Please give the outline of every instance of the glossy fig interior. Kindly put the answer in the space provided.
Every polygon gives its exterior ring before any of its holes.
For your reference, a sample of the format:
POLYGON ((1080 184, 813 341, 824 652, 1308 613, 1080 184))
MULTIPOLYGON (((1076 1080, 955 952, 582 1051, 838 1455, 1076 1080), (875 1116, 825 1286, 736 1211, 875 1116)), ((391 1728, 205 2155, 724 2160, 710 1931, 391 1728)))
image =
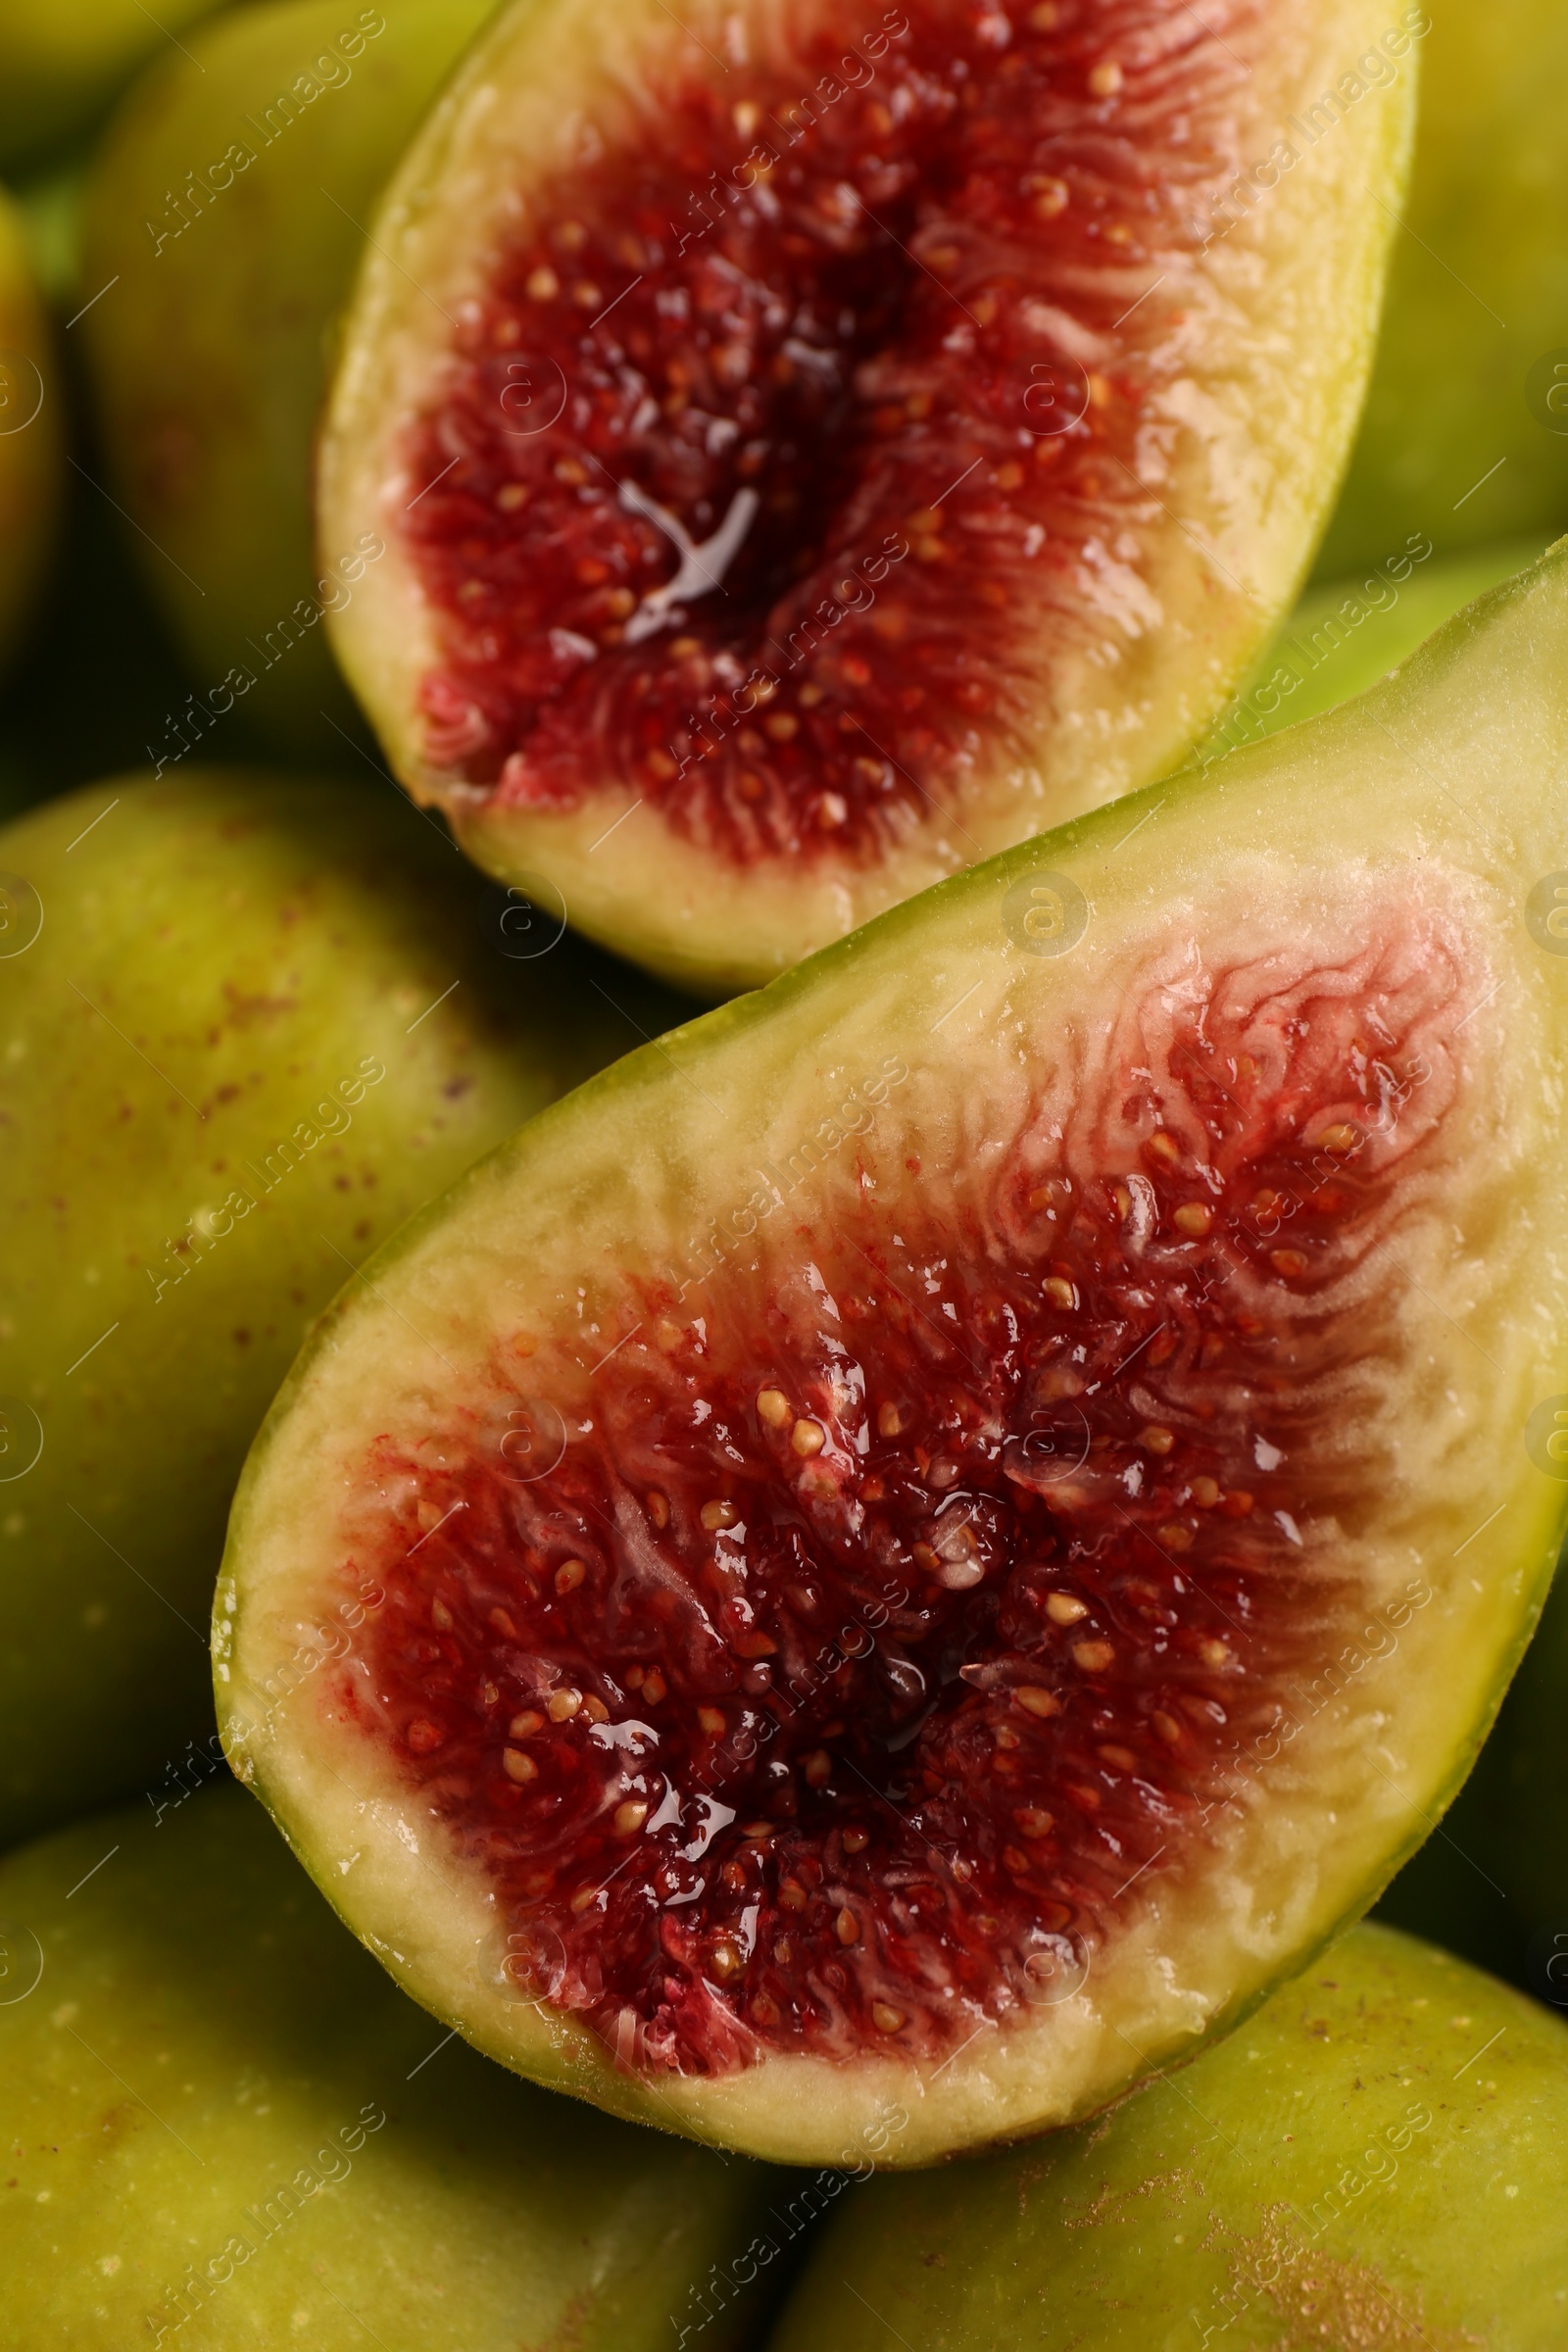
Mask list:
POLYGON ((1068 1991, 1167 1881, 1203 1872, 1237 1769, 1303 1690, 1326 1705, 1351 1635, 1384 1649, 1432 1589, 1419 1575, 1374 1592, 1361 1555, 1395 1458, 1387 1396, 1405 1352, 1387 1250, 1429 1201, 1462 1078, 1458 1025, 1485 982, 1463 928, 1387 898, 1361 905, 1354 947, 1287 949, 1184 971, 1178 947, 1133 980, 1103 1045, 1073 1039, 975 1162, 943 1165, 900 1112, 908 1066, 892 1056, 834 1132, 849 1202, 811 1209, 812 1148, 765 1178, 739 1225, 771 1211, 755 1269, 717 1268, 697 1287, 646 1272, 625 1281, 591 1370, 562 1333, 521 1328, 459 1421, 378 1439, 342 1524, 350 1588, 384 1591, 364 1658, 341 1671, 335 1699, 485 1875, 503 1911, 515 1982, 588 2021, 622 2064, 676 2073, 724 2073, 774 2047, 845 2059, 882 2043, 926 2061, 1068 1991))
POLYGON ((1086 11, 1064 0, 974 11, 926 0, 871 18, 854 40, 815 19, 771 50, 653 70, 633 133, 529 197, 525 225, 495 257, 485 293, 459 318, 453 368, 406 436, 408 548, 438 618, 442 655, 419 688, 428 760, 520 808, 571 808, 608 769, 663 808, 675 829, 741 861, 835 844, 863 859, 896 841, 930 800, 956 808, 977 764, 1025 758, 1045 677, 1118 613, 1129 627, 1156 623, 1141 542, 1162 519, 1153 477, 1173 433, 1150 403, 1177 362, 1178 327, 1156 282, 1197 248, 1202 196, 1232 171, 1243 59, 1191 12, 1127 0, 1086 11))

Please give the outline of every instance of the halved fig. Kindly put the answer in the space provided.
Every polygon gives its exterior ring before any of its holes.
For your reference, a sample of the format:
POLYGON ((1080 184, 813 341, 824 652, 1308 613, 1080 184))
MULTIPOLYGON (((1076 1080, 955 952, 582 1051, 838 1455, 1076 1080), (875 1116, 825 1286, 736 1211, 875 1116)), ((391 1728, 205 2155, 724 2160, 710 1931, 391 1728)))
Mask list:
POLYGON ((1150 2084, 1098 2125, 1065 2135, 1047 2164, 1025 2149, 935 2177, 874 2182, 841 2207, 789 2304, 768 2352, 882 2352, 893 2341, 951 2347, 1026 2345, 1034 2352, 1167 2352, 1230 2346, 1298 2352, 1558 2352, 1564 2338, 1564 2205, 1568 2195, 1568 2031, 1530 2002, 1433 1947, 1370 1926, 1354 1932, 1187 2075, 1150 2084))
POLYGON ((659 0, 517 0, 480 37, 406 155, 371 237, 323 433, 318 512, 323 553, 377 533, 389 551, 331 625, 339 657, 406 782, 444 808, 475 858, 509 880, 541 873, 565 895, 575 923, 710 992, 760 981, 929 881, 1169 769, 1217 710, 1290 600, 1331 496, 1357 409, 1409 122, 1409 76, 1358 92, 1332 140, 1289 128, 1383 24, 1370 0, 1291 11, 1281 0, 1223 0, 1201 15, 1172 0, 913 0, 909 6, 665 9, 659 0))
POLYGON ((1230 2022, 1369 1901, 1462 1779, 1533 1621, 1566 1518, 1548 1453, 1568 1378, 1568 1174, 1555 1130, 1568 1054, 1560 785, 1568 751, 1568 548, 1462 615, 1389 683, 1340 711, 957 876, 762 991, 667 1036, 555 1105, 403 1232, 302 1354, 252 1454, 232 1515, 214 1636, 228 1750, 344 1914, 416 1996, 502 2060, 622 2111, 759 2152, 838 2162, 890 2102, 909 2119, 875 2154, 895 2166, 1066 2121, 1230 2022), (338 1606, 358 1594, 366 1615, 353 1654, 309 1673, 338 1606))
MULTIPOLYGON (((143 1802, 32 1843, 0 1862, 0 2122, 7 2157, 0 2224, 8 2352, 125 2352, 129 2345, 243 2352, 277 2346, 396 2345, 415 2352, 664 2352, 668 2310, 683 2311, 741 2251, 786 2184, 766 2170, 663 2142, 531 2090, 440 2036, 347 1936, 253 1807, 230 1787, 195 1793, 222 1759, 203 1753, 153 1812, 143 1802)), ((722 2315, 703 2339, 706 2352, 730 2352, 762 2299, 730 2272, 722 2315)))

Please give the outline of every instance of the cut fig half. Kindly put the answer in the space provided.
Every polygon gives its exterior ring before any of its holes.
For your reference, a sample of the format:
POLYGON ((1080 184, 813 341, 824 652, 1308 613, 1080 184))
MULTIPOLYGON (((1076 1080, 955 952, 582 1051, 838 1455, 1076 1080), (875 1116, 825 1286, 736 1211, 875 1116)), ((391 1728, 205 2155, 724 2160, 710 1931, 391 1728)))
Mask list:
POLYGON ((344 1916, 416 1997, 502 2061, 628 2115, 798 2162, 911 2164, 1075 2118, 1228 2025, 1371 1900, 1462 1781, 1537 1613, 1564 1527, 1568 1370, 1568 1170, 1558 1129, 1568 1052, 1561 792, 1568 767, 1568 545, 1460 615, 1389 682, 1338 711, 958 875, 757 994, 673 1032, 551 1107, 389 1244, 307 1347, 256 1446, 236 1501, 215 1621, 220 1704, 230 1754, 344 1916))
POLYGON ((326 560, 372 532, 388 551, 331 623, 337 653, 407 784, 443 808, 475 858, 514 884, 544 876, 589 933, 711 993, 757 982, 947 873, 1168 771, 1217 711, 1288 605, 1327 511, 1357 414, 1408 137, 1410 74, 1351 72, 1385 25, 1371 0, 1220 0, 1200 14, 1175 0, 910 0, 904 6, 665 9, 662 0, 517 0, 484 33, 405 157, 368 249, 321 445, 319 537, 326 560))

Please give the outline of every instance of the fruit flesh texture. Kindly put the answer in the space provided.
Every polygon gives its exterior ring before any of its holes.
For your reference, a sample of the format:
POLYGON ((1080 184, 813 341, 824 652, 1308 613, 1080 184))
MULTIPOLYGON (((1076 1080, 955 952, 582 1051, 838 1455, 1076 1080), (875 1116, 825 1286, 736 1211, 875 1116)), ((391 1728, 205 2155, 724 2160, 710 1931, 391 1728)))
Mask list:
POLYGON ((174 628, 207 701, 234 667, 254 677, 245 715, 266 739, 342 766, 359 722, 323 641, 321 611, 356 594, 355 543, 312 545, 312 444, 337 313, 349 290, 370 206, 447 71, 487 13, 487 0, 405 0, 384 10, 347 11, 335 0, 289 0, 289 5, 251 7, 214 24, 147 75, 121 108, 94 162, 85 206, 83 278, 111 288, 83 320, 94 399, 115 491, 140 531, 133 554, 174 628))
MULTIPOLYGON (((202 1793, 155 1823, 144 1806, 95 1818, 13 1855, 0 1870, 8 1963, 0 2013, 7 2184, 0 2219, 12 2352, 194 2340, 212 2352, 251 2352, 284 2341, 393 2340, 409 2352, 514 2352, 517 2344, 635 2352, 669 2342, 669 2324, 707 2269, 742 2251, 779 2179, 759 2168, 669 2146, 510 2081, 458 2043, 437 2049, 429 2019, 403 1998, 336 1922, 270 1829, 230 1787, 202 1793)), ((760 2300, 754 2288, 712 2332, 726 2352, 760 2300)))
MULTIPOLYGON (((1209 265, 1202 224, 1248 149, 1364 28, 1352 8, 1304 28, 1275 9, 1242 10, 1208 29, 1169 9, 995 11, 979 20, 927 0, 915 12, 697 26, 682 40, 657 9, 512 9, 485 33, 402 165, 356 300, 323 441, 320 513, 329 538, 374 523, 393 543, 367 595, 333 623, 341 659, 408 781, 448 806, 475 857, 501 873, 530 861, 556 877, 583 926, 710 989, 752 981, 958 863, 1139 781, 1178 760, 1292 591, 1354 398, 1386 221, 1336 184, 1350 147, 1319 147, 1209 265), (1243 280, 1260 266, 1288 295, 1265 335, 1243 280), (453 335, 407 303, 408 281, 444 288, 453 335), (1274 381, 1284 316, 1302 344, 1288 384, 1274 381), (1170 517, 1220 551, 1209 565, 1170 517), (557 134, 586 114, 594 142, 557 134)), ((1407 74, 1343 127, 1378 185, 1397 174, 1407 74)))
POLYGON ((122 84, 179 31, 213 10, 217 0, 170 0, 155 19, 132 0, 59 0, 59 5, 8 7, 0 24, 0 167, 10 170, 41 161, 50 151, 85 131, 122 84))
MULTIPOLYGON (((976 759, 976 735, 998 730, 1020 757, 1036 638, 1068 604, 1090 477, 1129 464, 1139 423, 1124 364, 1095 378, 1079 438, 1032 443, 1012 425, 1029 369, 1028 307, 1059 300, 1116 246, 1153 249, 1177 238, 1181 190, 1102 167, 1102 206, 1084 220, 1089 157, 1129 137, 1067 92, 1107 71, 1145 28, 1128 9, 1032 39, 1026 22, 974 24, 927 8, 912 24, 890 10, 853 66, 875 95, 832 112, 740 207, 716 250, 699 232, 672 254, 665 224, 681 213, 697 157, 727 160, 738 132, 727 86, 653 86, 669 127, 655 154, 619 151, 538 191, 528 230, 506 254, 442 396, 410 424, 407 470, 431 487, 404 527, 446 655, 419 690, 430 763, 494 790, 497 808, 573 808, 607 766, 636 785, 680 840, 703 842, 741 867, 774 856, 809 860, 822 835, 862 862, 906 835, 925 801, 954 802, 976 759), (501 384, 517 350, 545 378, 588 375, 591 420, 518 443, 501 384), (764 676, 773 685, 754 723, 695 759, 688 710, 764 676), (649 514, 650 500, 705 546, 717 601, 700 572, 671 598, 668 525, 649 514), (810 614, 833 598, 852 609, 839 659, 811 662, 810 614), (1004 267, 1045 219, 1062 247, 1008 280, 1004 267), (949 284, 967 246, 965 287, 983 315, 966 325, 949 284), (595 347, 582 320, 616 297, 613 329, 595 347), (1056 172, 1030 171, 1049 109, 1056 172), (954 452, 993 443, 965 484, 954 452), (1033 567, 1046 545, 1062 551, 1044 584, 1033 567), (959 101, 972 76, 984 102, 966 118, 959 101)), ((750 77, 743 121, 769 124, 839 64, 840 33, 826 26, 750 77)), ((1178 108, 1206 115, 1217 62, 1178 53, 1144 101, 1168 144, 1178 108)), ((1081 318, 1086 341, 1121 307, 1081 318)))
POLYGON ((1160 1001, 1170 974, 1134 988, 1109 1064, 1079 1067, 1072 1151, 1057 1159, 1041 1133, 1061 1098, 1035 1104, 995 1184, 933 1216, 914 1183, 871 1213, 801 1220, 758 1279, 709 1284, 696 1318, 662 1284, 635 1287, 620 1317, 629 1335, 583 1400, 595 1434, 520 1492, 481 1437, 431 1478, 416 1447, 377 1446, 363 1481, 378 1497, 353 1557, 390 1595, 368 1644, 364 1695, 346 1673, 342 1702, 487 1871, 555 1999, 655 2073, 725 2074, 767 2046, 847 2058, 878 2040, 933 2064, 1028 2005, 1041 1975, 1115 1936, 1129 1881, 1146 1894, 1209 1821, 1236 1742, 1258 1739, 1351 1609, 1347 1569, 1302 1559, 1303 1528, 1361 1534, 1378 1452, 1343 1431, 1333 1467, 1317 1465, 1324 1396, 1350 1396, 1369 1357, 1399 1343, 1381 1315, 1331 1325, 1424 1186, 1450 1110, 1452 1032, 1468 1002, 1452 939, 1389 932, 1372 956, 1267 986, 1237 970, 1174 1023, 1160 1001), (1107 1164, 1130 1084, 1162 1120, 1107 1164), (814 1665, 824 1636, 850 1627, 856 1653, 826 1677, 814 1665))
POLYGON ((241 1484, 215 1621, 220 1713, 233 1755, 361 1932, 398 1949, 401 1980, 498 2057, 609 2105, 804 2161, 890 2097, 911 2116, 885 2161, 903 2165, 1068 2118, 1242 2008, 1371 1897, 1460 1782, 1524 1639, 1561 1534, 1561 1497, 1524 1446, 1529 1409, 1562 1375, 1518 1238, 1563 1217, 1537 1087, 1563 1052, 1562 974, 1519 917, 1551 850, 1568 579, 1562 555, 1460 619, 1373 698, 977 871, 578 1093, 429 1211, 294 1369, 241 1484), (277 1664, 360 1579, 381 1595, 362 1652, 306 1693, 278 1685, 277 1664), (372 1777, 388 1808, 373 1865, 345 1889, 335 1860, 364 1835, 335 1790, 337 1773, 372 1777), (393 1841, 406 1833, 451 1851, 468 1900, 457 1919, 431 1913, 393 1841), (464 1373, 437 1392, 430 1358, 386 1320, 393 1300, 464 1373), (1095 901, 1083 935, 1048 953, 1074 888, 1095 901), (324 1478, 343 1502, 328 1534, 316 1503, 324 1478), (667 1975, 648 1983, 655 1918, 667 1975))
POLYGON ((21 220, 8 196, 0 189, 0 662, 7 662, 27 620, 49 556, 62 496, 64 468, 60 382, 42 300, 34 280, 21 220))
POLYGON ((55 803, 0 832, 8 952, 0 961, 5 1256, 0 1390, 7 1397, 0 1543, 9 1598, 0 1753, 0 1824, 8 1837, 157 1779, 189 1736, 206 1737, 204 1615, 235 1474, 255 1427, 310 1322, 379 1239, 517 1123, 613 1053, 625 1034, 565 951, 512 968, 481 941, 462 861, 392 796, 231 771, 198 770, 155 783, 121 777, 55 803))
POLYGON ((1432 30, 1421 40, 1421 112, 1404 229, 1394 245, 1382 333, 1356 449, 1316 567, 1324 580, 1380 563, 1418 530, 1444 553, 1517 534, 1553 534, 1568 524, 1568 441, 1554 358, 1568 359, 1563 322, 1568 313, 1568 171, 1560 131, 1568 90, 1568 24, 1551 0, 1461 0, 1432 13, 1432 30))
MULTIPOLYGON (((81 380, 67 365, 60 387, 83 469, 66 468, 52 562, 27 611, 17 654, 0 676, 0 823, 52 795, 142 762, 149 740, 163 734, 192 689, 126 548, 123 522, 99 486, 104 472, 90 446, 82 450, 81 380), (92 694, 82 693, 84 646, 91 646, 92 694)), ((68 352, 74 337, 61 331, 80 305, 76 223, 85 166, 77 156, 18 188, 17 212, 34 275, 68 352)))
POLYGON ((900 2334, 936 2352, 978 2344, 1027 2343, 1040 2352, 1167 2352, 1214 2340, 1254 2352, 1367 2346, 1386 2352, 1546 2352, 1563 2340, 1564 2133, 1568 2131, 1568 2030, 1518 1995, 1438 1950, 1383 1929, 1359 1928, 1192 2067, 1146 2085, 1093 2126, 950 2173, 872 2182, 833 2222, 770 2340, 772 2352, 803 2352, 823 2342, 857 2352, 900 2334))

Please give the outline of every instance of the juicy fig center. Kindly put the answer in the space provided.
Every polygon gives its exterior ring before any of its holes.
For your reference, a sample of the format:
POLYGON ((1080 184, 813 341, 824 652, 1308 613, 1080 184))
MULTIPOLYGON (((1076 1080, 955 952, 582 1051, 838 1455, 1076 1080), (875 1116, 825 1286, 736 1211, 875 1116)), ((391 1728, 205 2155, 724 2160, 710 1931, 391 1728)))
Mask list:
POLYGON ((892 1056, 841 1127, 758 1178, 771 1214, 696 1281, 629 1275, 579 1372, 550 1333, 516 1333, 486 1401, 437 1435, 379 1440, 346 1529, 349 1575, 382 1588, 366 1665, 341 1670, 336 1698, 442 1819, 501 1900, 515 1989, 578 2014, 628 2067, 721 2074, 773 2049, 850 2058, 874 2046, 930 2058, 1064 1996, 1162 1883, 1202 1869, 1285 1717, 1308 1723, 1353 1680, 1347 1644, 1393 1642, 1367 1619, 1365 1533, 1388 1488, 1400 1333, 1396 1252, 1425 1196, 1459 1089, 1464 964, 1441 925, 1391 912, 1383 934, 1331 969, 1291 948, 1218 975, 1176 965, 1078 1043, 1073 1074, 1041 1079, 1008 1138, 961 1168, 928 1166, 897 1107, 909 1069, 892 1056))
POLYGON ((1158 0, 972 7, 912 0, 794 37, 787 52, 652 72, 635 120, 592 164, 526 191, 526 225, 493 255, 485 293, 463 310, 441 390, 404 431, 405 541, 435 618, 440 657, 419 687, 427 760, 517 806, 567 810, 607 783, 660 808, 676 830, 738 861, 826 848, 869 859, 1004 762, 1026 761, 1054 693, 1139 641, 1158 619, 1149 553, 1168 519, 1175 430, 1156 395, 1184 361, 1178 285, 1194 252, 1203 194, 1233 170, 1243 7, 1218 1, 1206 20, 1158 0))

